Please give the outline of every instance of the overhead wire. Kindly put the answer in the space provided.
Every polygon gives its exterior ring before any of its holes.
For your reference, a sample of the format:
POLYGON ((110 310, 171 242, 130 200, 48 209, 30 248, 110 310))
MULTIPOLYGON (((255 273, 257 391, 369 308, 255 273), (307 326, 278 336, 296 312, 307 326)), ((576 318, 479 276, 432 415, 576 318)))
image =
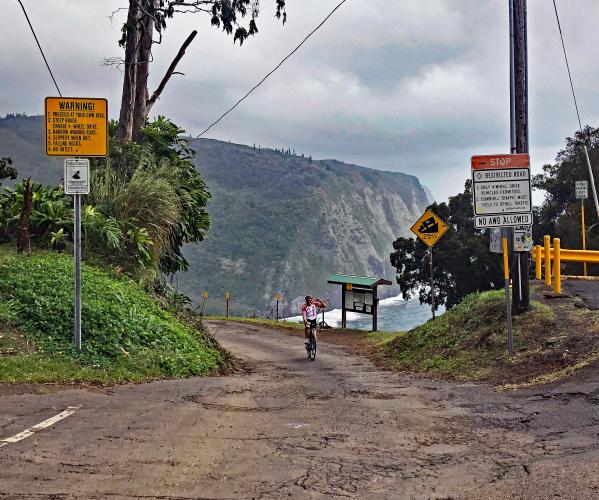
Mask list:
POLYGON ((31 30, 43 59, 52 79, 60 97, 62 97, 62 94, 52 71, 43 50, 32 24, 30 20, 24 5, 21 0, 17 0, 22 8, 23 12, 31 30))
POLYGON ((569 63, 566 49, 562 30, 559 16, 556 3, 556 0, 553 0, 554 9, 555 13, 562 46, 566 65, 572 93, 575 108, 579 124, 580 130, 582 133, 582 125, 578 105, 575 92, 569 63))
POLYGON ((324 25, 347 0, 341 0, 330 12, 302 41, 267 74, 253 87, 231 107, 192 140, 192 143, 204 135, 219 123, 234 110, 256 90, 290 58, 324 25))
MULTIPOLYGON (((553 0, 554 9, 555 13, 563 50, 565 60, 570 83, 574 104, 577 116, 581 138, 584 141, 582 124, 575 92, 565 44, 558 11, 556 1, 557 0, 553 0)), ((592 189, 596 212, 598 218, 599 220, 599 201, 595 184, 594 176, 588 150, 587 145, 583 143, 583 149, 587 166, 592 189)))

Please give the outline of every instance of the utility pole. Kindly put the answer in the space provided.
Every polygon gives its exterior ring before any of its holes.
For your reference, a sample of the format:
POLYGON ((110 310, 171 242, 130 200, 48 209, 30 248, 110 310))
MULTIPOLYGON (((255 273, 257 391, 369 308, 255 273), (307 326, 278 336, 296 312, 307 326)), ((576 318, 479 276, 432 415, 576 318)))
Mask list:
MULTIPOLYGON (((528 115, 528 62, 527 39, 527 0, 509 0, 510 14, 510 77, 511 153, 529 153, 528 115)), ((515 263, 513 271, 513 314, 519 314, 529 309, 530 299, 529 266, 529 252, 515 252, 515 263)))

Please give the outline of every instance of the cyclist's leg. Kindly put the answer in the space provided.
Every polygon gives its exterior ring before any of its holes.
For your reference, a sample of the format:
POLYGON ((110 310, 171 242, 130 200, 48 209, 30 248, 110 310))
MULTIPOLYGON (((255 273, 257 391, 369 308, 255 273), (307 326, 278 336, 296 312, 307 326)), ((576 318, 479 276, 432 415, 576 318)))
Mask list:
POLYGON ((306 346, 309 342, 309 338, 310 324, 308 321, 305 325, 304 331, 305 335, 305 340, 304 344, 306 344, 306 346))

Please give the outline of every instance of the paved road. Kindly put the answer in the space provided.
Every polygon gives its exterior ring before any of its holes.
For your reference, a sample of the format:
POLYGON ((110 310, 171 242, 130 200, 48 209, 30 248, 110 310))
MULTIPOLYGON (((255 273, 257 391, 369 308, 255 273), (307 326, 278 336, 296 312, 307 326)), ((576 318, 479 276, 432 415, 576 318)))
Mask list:
POLYGON ((315 362, 306 361, 299 339, 259 327, 215 322, 208 325, 220 342, 245 361, 247 372, 233 376, 124 386, 104 391, 66 390, 44 395, 0 396, 0 440, 20 432, 70 407, 81 407, 65 419, 21 441, 0 448, 0 498, 402 498, 599 498, 599 384, 577 382, 519 393, 498 394, 482 386, 433 382, 384 372, 341 347, 323 344, 315 362))

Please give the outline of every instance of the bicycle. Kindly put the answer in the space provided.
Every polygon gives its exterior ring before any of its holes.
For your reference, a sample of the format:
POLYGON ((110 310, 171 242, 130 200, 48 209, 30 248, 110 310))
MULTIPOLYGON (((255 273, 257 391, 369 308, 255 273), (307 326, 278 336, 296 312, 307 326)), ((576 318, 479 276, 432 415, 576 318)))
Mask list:
POLYGON ((308 342, 306 346, 308 360, 314 361, 316 356, 317 344, 315 333, 317 331, 317 327, 310 325, 309 329, 308 342))

